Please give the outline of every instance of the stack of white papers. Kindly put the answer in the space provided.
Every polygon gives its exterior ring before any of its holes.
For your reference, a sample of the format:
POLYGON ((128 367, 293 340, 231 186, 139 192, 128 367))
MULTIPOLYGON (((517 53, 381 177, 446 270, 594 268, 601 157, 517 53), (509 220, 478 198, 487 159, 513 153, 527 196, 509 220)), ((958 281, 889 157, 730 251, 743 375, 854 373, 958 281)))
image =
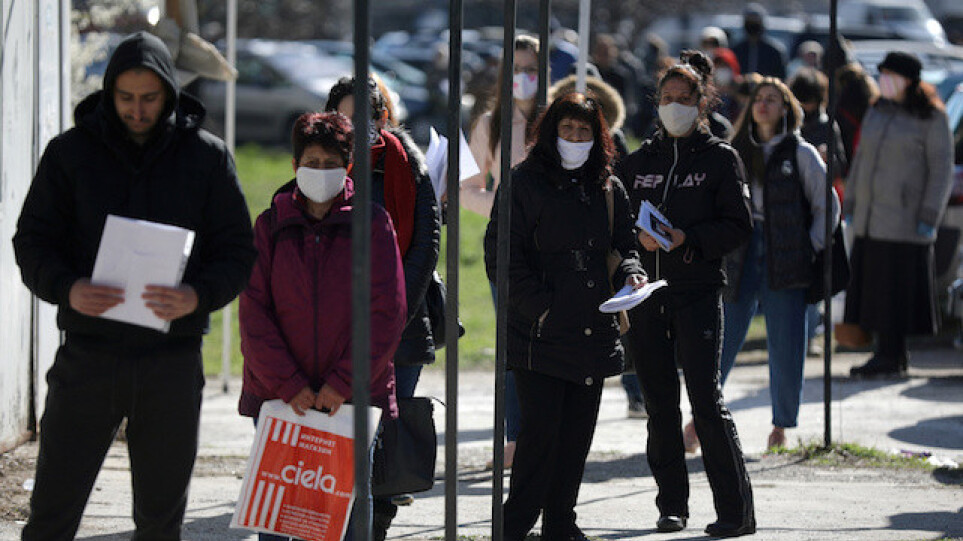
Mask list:
POLYGON ((647 200, 643 200, 640 206, 639 215, 636 225, 655 239, 664 251, 669 251, 672 244, 671 238, 664 231, 664 230, 673 228, 670 222, 647 200))
POLYGON ((170 323, 157 317, 141 297, 147 284, 171 287, 179 287, 194 241, 194 232, 180 227, 108 215, 91 278, 93 284, 124 288, 126 301, 103 313, 102 317, 167 332, 170 323))
POLYGON ((651 296, 653 292, 668 285, 666 280, 662 279, 655 282, 649 283, 637 290, 628 285, 616 292, 614 296, 600 305, 599 310, 604 313, 615 313, 624 310, 628 310, 633 308, 651 296))
MULTIPOLYGON (((430 138, 428 148, 425 155, 429 174, 439 206, 441 205, 441 198, 447 191, 448 139, 438 134, 432 126, 430 130, 430 138)), ((463 132, 459 130, 460 149, 459 159, 460 165, 459 182, 478 174, 480 171, 474 159, 463 132)))

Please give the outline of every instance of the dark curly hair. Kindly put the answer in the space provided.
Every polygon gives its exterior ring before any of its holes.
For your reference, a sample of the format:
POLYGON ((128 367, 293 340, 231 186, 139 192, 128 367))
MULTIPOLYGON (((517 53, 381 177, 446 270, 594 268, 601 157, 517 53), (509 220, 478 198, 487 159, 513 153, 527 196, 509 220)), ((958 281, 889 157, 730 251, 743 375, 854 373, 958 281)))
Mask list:
POLYGON ((351 121, 345 116, 336 112, 313 113, 303 113, 295 122, 292 132, 292 144, 295 163, 299 163, 306 147, 313 145, 318 145, 327 151, 337 153, 347 166, 351 161, 354 136, 351 121))
POLYGON ((581 93, 570 92, 555 99, 537 121, 534 130, 535 141, 525 162, 538 163, 550 169, 561 168, 561 157, 557 149, 558 125, 562 120, 568 118, 583 121, 591 125, 595 143, 584 166, 585 178, 592 182, 604 184, 612 172, 612 164, 615 153, 615 147, 602 112, 602 107, 597 101, 581 93))
POLYGON ((710 112, 717 103, 718 99, 712 79, 713 65, 711 59, 700 51, 684 50, 680 53, 680 62, 670 67, 662 76, 657 84, 658 94, 656 98, 657 105, 661 98, 661 93, 665 83, 672 79, 679 79, 688 84, 691 92, 697 95, 700 101, 704 100, 704 107, 700 107, 700 121, 705 122, 706 115, 710 112))
MULTIPOLYGON (((326 111, 336 111, 342 100, 346 97, 353 95, 355 81, 354 77, 342 77, 337 82, 330 90, 324 109, 326 111)), ((373 77, 369 77, 368 82, 368 87, 371 104, 371 111, 372 119, 379 120, 383 118, 385 112, 388 107, 386 100, 373 77)))

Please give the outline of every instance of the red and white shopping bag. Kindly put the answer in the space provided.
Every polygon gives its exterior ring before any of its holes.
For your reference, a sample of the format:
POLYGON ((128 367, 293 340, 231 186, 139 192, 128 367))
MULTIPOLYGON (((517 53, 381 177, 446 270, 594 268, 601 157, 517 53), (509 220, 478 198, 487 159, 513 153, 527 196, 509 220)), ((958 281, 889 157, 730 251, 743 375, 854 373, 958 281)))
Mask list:
MULTIPOLYGON (((255 438, 240 495, 230 526, 290 536, 310 541, 340 540, 344 537, 354 497, 354 408, 344 404, 333 417, 311 409, 301 417, 280 399, 263 403, 260 413, 255 438)), ((369 422, 368 447, 373 440, 380 415, 379 410, 369 407, 369 422)))

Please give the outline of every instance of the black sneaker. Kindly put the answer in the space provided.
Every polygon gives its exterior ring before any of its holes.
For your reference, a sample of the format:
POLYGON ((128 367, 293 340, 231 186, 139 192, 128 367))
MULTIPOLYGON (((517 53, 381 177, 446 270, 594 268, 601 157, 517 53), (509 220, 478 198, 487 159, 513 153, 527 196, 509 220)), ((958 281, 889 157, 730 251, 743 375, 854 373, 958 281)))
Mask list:
POLYGON ((741 524, 733 522, 717 521, 708 525, 704 532, 711 537, 728 538, 754 534, 756 531, 756 526, 754 521, 747 524, 741 524))
POLYGON ((863 365, 851 368, 850 373, 851 378, 856 379, 867 379, 896 378, 905 376, 905 371, 901 360, 893 358, 885 358, 874 355, 863 365))

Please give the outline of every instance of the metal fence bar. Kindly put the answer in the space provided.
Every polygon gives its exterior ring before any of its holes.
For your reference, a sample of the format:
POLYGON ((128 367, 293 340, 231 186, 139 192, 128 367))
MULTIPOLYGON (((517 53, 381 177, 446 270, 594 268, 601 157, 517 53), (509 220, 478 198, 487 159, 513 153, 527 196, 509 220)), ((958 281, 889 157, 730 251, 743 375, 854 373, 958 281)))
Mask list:
POLYGON ((539 67, 538 84, 536 97, 538 110, 541 111, 546 107, 547 101, 547 92, 550 84, 549 71, 550 29, 551 0, 540 0, 539 9, 539 56, 538 63, 539 67))
MULTIPOLYGON (((229 383, 231 372, 231 364, 233 320, 230 302, 222 309, 222 356, 221 379, 222 392, 226 394, 229 390, 229 383)), ((233 155, 235 151, 236 117, 236 80, 232 78, 226 82, 225 103, 225 142, 229 151, 233 155)), ((237 13, 237 0, 227 0, 226 40, 227 42, 226 51, 228 64, 236 67, 237 13)))
POLYGON ((514 71, 514 50, 516 15, 516 0, 504 0, 502 79, 504 83, 500 89, 501 120, 500 146, 501 150, 500 183, 498 187, 497 260, 496 282, 497 290, 496 356, 492 509, 492 541, 502 541, 504 536, 503 527, 503 510, 502 506, 503 490, 505 420, 505 378, 507 355, 507 318, 509 287, 509 238, 511 211, 511 176, 512 120, 514 112, 511 83, 514 71))
POLYGON ((458 351, 459 325, 458 321, 460 229, 460 200, 459 196, 460 170, 462 55, 463 0, 452 0, 450 6, 449 41, 448 138, 447 204, 449 212, 447 216, 446 277, 448 284, 445 312, 446 324, 446 356, 445 361, 446 379, 445 454, 445 541, 455 541, 457 537, 457 508, 458 486, 457 479, 458 457, 458 351))
POLYGON ((370 453, 367 445, 370 368, 370 344, 371 208, 370 147, 367 128, 371 120, 371 107, 368 84, 370 57, 369 45, 370 35, 370 9, 368 0, 354 0, 354 109, 353 124, 355 129, 352 177, 355 189, 352 207, 352 271, 351 275, 352 301, 352 401, 354 408, 354 434, 366 444, 354 446, 355 469, 354 540, 367 541, 371 538, 371 495, 370 482, 371 472, 370 453))
POLYGON ((826 207, 823 280, 825 285, 824 292, 824 373, 823 381, 824 389, 824 446, 829 447, 832 442, 832 429, 831 414, 832 392, 831 366, 832 356, 832 298, 833 232, 835 224, 832 220, 832 201, 833 181, 836 175, 835 166, 837 147, 835 82, 835 74, 842 51, 837 47, 838 39, 837 14, 838 0, 830 0, 830 28, 828 61, 829 65, 829 84, 828 93, 830 97, 829 110, 829 124, 827 176, 825 195, 826 207))

